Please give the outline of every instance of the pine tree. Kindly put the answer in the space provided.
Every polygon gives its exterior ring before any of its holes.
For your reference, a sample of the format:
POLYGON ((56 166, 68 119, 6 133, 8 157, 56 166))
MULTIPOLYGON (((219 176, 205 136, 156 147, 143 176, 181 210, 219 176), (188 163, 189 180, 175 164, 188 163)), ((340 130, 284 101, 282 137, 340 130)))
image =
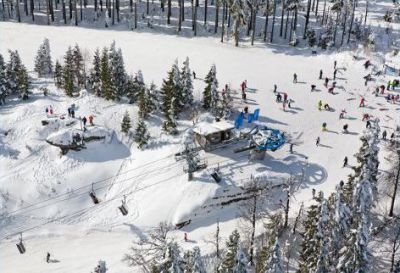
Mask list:
POLYGON ((128 111, 126 111, 123 117, 121 125, 121 131, 126 134, 128 134, 129 131, 131 127, 131 121, 128 111))
POLYGON ((57 60, 56 62, 54 72, 54 76, 55 84, 57 88, 62 88, 63 86, 63 69, 61 65, 57 60))
POLYGON ((74 90, 75 92, 74 73, 74 66, 73 53, 71 47, 69 47, 64 58, 64 66, 62 71, 63 73, 63 88, 67 96, 73 96, 74 90))
POLYGON ((97 48, 94 54, 93 61, 93 66, 90 73, 89 84, 90 82, 90 88, 93 93, 100 97, 103 97, 101 85, 101 63, 100 52, 98 48, 97 48))
POLYGON ((137 90, 135 83, 134 77, 132 75, 128 75, 130 76, 127 76, 126 87, 126 93, 125 91, 126 96, 129 100, 130 105, 136 101, 136 88, 137 90))
POLYGON ((230 3, 229 10, 231 15, 233 19, 233 29, 234 33, 233 33, 235 41, 235 46, 238 46, 239 42, 239 38, 240 28, 244 25, 246 24, 244 6, 244 4, 242 0, 231 0, 230 3))
POLYGON ((39 77, 47 76, 51 74, 52 74, 53 70, 52 62, 50 52, 50 48, 49 41, 46 37, 43 42, 40 46, 37 53, 35 60, 35 64, 34 71, 37 72, 39 77))
POLYGON ((146 97, 147 93, 146 92, 146 88, 145 90, 143 86, 143 88, 139 95, 139 109, 138 113, 139 117, 143 118, 144 119, 148 116, 149 112, 148 112, 149 110, 147 106, 147 101, 146 97))
POLYGON ((226 243, 227 248, 227 252, 221 266, 222 271, 225 272, 232 272, 235 266, 236 257, 239 249, 240 236, 237 230, 234 230, 230 236, 229 235, 229 239, 226 243))
POLYGON ((138 144, 138 148, 140 149, 144 148, 147 144, 150 137, 149 133, 148 132, 147 127, 143 119, 144 118, 139 118, 138 124, 136 130, 134 139, 137 144, 138 144))
POLYGON ((315 46, 317 41, 315 32, 312 28, 311 30, 307 30, 306 36, 308 41, 308 43, 310 47, 314 47, 315 46))
POLYGON ((111 85, 113 90, 114 88, 115 92, 115 98, 113 99, 117 99, 121 96, 125 95, 126 79, 126 73, 121 49, 116 50, 115 46, 115 42, 114 41, 111 45, 109 52, 109 67, 111 78, 111 85))
POLYGON ((181 76, 178 65, 178 60, 175 60, 175 62, 172 67, 173 77, 173 82, 174 86, 173 91, 173 95, 175 104, 174 107, 176 111, 175 115, 177 116, 178 113, 182 111, 184 104, 185 106, 184 99, 183 89, 181 81, 181 76))
POLYGON ((8 94, 14 94, 22 96, 28 92, 29 84, 28 73, 20 58, 18 51, 9 51, 10 59, 6 66, 6 74, 8 94))
POLYGON ((218 110, 219 96, 217 88, 218 88, 218 82, 216 76, 216 68, 213 64, 210 70, 205 79, 206 85, 205 89, 203 93, 203 108, 208 109, 210 109, 213 114, 216 114, 218 110))
POLYGON ((85 87, 86 81, 86 77, 84 67, 83 55, 82 54, 80 48, 78 44, 76 44, 72 51, 73 66, 72 70, 73 72, 74 82, 77 86, 81 87, 85 87))
POLYGON ((167 246, 167 250, 165 259, 161 261, 161 263, 157 266, 159 271, 160 272, 181 273, 183 273, 184 267, 184 261, 182 257, 181 258, 181 254, 179 246, 176 242, 169 242, 167 246))
POLYGON ((183 103, 187 106, 191 106, 193 103, 193 91, 192 74, 189 65, 189 59, 187 56, 186 59, 183 64, 185 64, 184 65, 181 72, 181 81, 182 87, 183 103))
POLYGON ((115 100, 116 98, 116 94, 115 89, 113 89, 111 82, 111 76, 109 66, 109 61, 108 52, 107 48, 104 48, 102 52, 101 61, 101 71, 100 75, 101 81, 101 92, 107 100, 115 100))
POLYGON ((320 204, 319 215, 317 225, 317 229, 316 240, 318 240, 319 246, 319 251, 317 254, 316 273, 323 273, 331 271, 330 268, 329 249, 328 244, 329 232, 328 234, 329 217, 329 213, 326 199, 324 199, 321 192, 320 197, 320 204))
POLYGON ((174 73, 172 69, 171 71, 168 72, 168 78, 163 80, 163 84, 161 90, 161 110, 163 113, 166 119, 163 126, 164 130, 171 133, 176 132, 176 128, 175 115, 176 115, 175 106, 176 105, 174 101, 175 99, 174 95, 175 95, 174 73))
POLYGON ((148 110, 150 113, 155 111, 157 109, 158 105, 158 96, 156 88, 156 86, 152 81, 149 88, 146 88, 146 106, 148 110))
POLYGON ((2 105, 7 95, 7 83, 6 72, 6 68, 3 56, 0 53, 0 105, 2 105))
POLYGON ((237 252, 235 265, 233 269, 233 273, 246 273, 250 272, 249 268, 247 266, 249 262, 249 261, 246 254, 243 249, 239 249, 237 252))
POLYGON ((174 113, 176 112, 175 109, 175 98, 172 98, 170 101, 170 105, 166 113, 165 114, 166 121, 164 122, 163 129, 167 132, 171 134, 176 134, 177 132, 176 126, 177 128, 177 126, 174 113))
POLYGON ((283 263, 282 258, 279 241, 278 238, 276 238, 274 247, 272 251, 272 255, 270 255, 270 258, 267 263, 265 273, 282 273, 284 272, 283 267, 283 263))
POLYGON ((229 86, 226 86, 226 87, 222 93, 222 97, 221 106, 222 115, 228 117, 232 111, 233 105, 233 99, 231 94, 231 90, 229 86))

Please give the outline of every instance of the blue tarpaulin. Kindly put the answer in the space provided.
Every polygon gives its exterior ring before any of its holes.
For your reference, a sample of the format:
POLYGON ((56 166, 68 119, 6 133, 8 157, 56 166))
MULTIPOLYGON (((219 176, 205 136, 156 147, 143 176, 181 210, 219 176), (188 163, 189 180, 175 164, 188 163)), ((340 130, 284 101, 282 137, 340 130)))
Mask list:
POLYGON ((247 121, 249 124, 253 122, 252 121, 254 120, 254 114, 250 114, 249 112, 248 116, 247 121))
POLYGON ((255 109, 255 110, 253 114, 253 118, 254 120, 258 120, 259 116, 260 109, 259 108, 255 109))
POLYGON ((243 122, 243 115, 241 114, 236 118, 235 123, 235 128, 238 129, 242 126, 243 122))

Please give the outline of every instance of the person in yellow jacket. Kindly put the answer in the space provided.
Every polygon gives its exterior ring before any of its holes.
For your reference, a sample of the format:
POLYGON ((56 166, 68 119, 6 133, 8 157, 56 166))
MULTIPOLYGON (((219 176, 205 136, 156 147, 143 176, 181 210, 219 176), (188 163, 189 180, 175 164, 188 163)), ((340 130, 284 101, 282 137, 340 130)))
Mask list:
POLYGON ((321 111, 322 110, 322 106, 323 104, 321 100, 319 100, 318 105, 318 110, 321 111))

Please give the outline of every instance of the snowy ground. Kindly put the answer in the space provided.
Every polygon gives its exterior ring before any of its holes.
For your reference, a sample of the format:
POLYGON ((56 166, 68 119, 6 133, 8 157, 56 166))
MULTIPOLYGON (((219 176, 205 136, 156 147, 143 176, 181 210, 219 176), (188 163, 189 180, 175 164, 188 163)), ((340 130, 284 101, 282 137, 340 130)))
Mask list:
MULTIPOLYGON (((192 224, 174 233, 182 241, 183 232, 188 232, 190 241, 182 244, 185 248, 200 244, 205 252, 209 246, 204 241, 211 237, 217 218, 221 223, 222 236, 226 237, 237 225, 235 206, 215 211, 199 208, 210 203, 210 198, 221 195, 224 190, 234 192, 249 179, 252 173, 266 171, 273 177, 301 176, 303 169, 305 180, 294 197, 293 215, 300 203, 310 201, 312 189, 321 190, 328 194, 351 173, 350 168, 342 168, 343 156, 348 156, 350 165, 356 164, 353 154, 359 150, 359 139, 365 126, 361 119, 364 112, 380 118, 380 126, 391 134, 398 123, 399 104, 390 104, 381 96, 375 98, 371 93, 376 85, 385 84, 390 78, 380 77, 365 87, 362 77, 369 73, 362 66, 365 60, 353 61, 353 51, 338 53, 324 53, 314 56, 307 51, 283 47, 266 48, 260 45, 252 48, 235 48, 228 44, 221 44, 215 38, 180 38, 160 34, 138 33, 68 27, 37 26, 0 22, 0 32, 7 42, 0 43, 0 53, 7 56, 7 49, 18 49, 24 63, 32 70, 34 56, 39 45, 45 37, 49 38, 53 57, 60 60, 68 47, 76 42, 91 55, 96 47, 108 46, 113 40, 121 47, 128 73, 142 69, 146 83, 153 81, 159 86, 176 57, 181 63, 188 55, 191 67, 202 79, 212 64, 216 63, 218 79, 221 87, 226 83, 238 90, 241 80, 248 79, 248 103, 250 110, 261 108, 261 123, 284 131, 294 140, 294 155, 288 152, 288 145, 273 153, 269 153, 262 163, 248 163, 245 154, 233 154, 230 148, 204 154, 211 168, 219 164, 226 179, 220 184, 215 184, 205 170, 196 174, 194 182, 188 182, 183 170, 183 162, 175 160, 173 155, 179 148, 179 140, 164 135, 159 131, 160 117, 150 117, 152 143, 147 151, 139 151, 119 133, 123 114, 128 109, 135 120, 136 106, 107 102, 85 93, 78 98, 67 98, 51 84, 43 80, 42 85, 49 85, 50 95, 46 97, 36 91, 31 100, 17 104, 13 102, 0 109, 0 130, 9 134, 0 137, 0 207, 2 215, 0 222, 0 263, 4 272, 89 272, 100 258, 105 260, 111 272, 130 272, 121 259, 134 236, 141 236, 162 220, 172 223, 192 217, 192 224), (53 131, 42 126, 40 121, 46 118, 44 108, 51 104, 57 114, 64 114, 72 102, 79 106, 76 116, 94 114, 96 124, 115 132, 110 140, 90 143, 87 149, 60 157, 59 149, 47 144, 44 139, 53 131), (335 59, 338 63, 337 94, 333 95, 328 93, 321 80, 317 80, 320 68, 331 78, 335 59), (278 84, 278 91, 287 93, 294 102, 291 109, 284 112, 281 104, 277 104, 272 90, 274 84, 278 84), (20 231, 24 231, 27 253, 19 256, 15 245, 20 231), (125 194, 130 214, 124 218, 116 208, 125 194), (92 182, 102 203, 95 206, 90 200, 88 194, 92 182), (334 112, 319 111, 316 106, 319 100, 329 103, 334 112), (48 250, 59 262, 47 264, 44 259, 48 250), (366 98, 367 108, 358 108, 361 95, 366 98), (339 121, 339 112, 346 108, 347 118, 339 121), (342 134, 342 126, 349 123, 349 135, 342 134), (328 132, 321 132, 322 122, 328 123, 328 132), (297 72, 299 83, 292 83, 292 74, 297 72), (309 92, 312 83, 317 85, 317 92, 309 92), (315 140, 319 135, 322 145, 316 148, 315 140)), ((195 80, 195 94, 199 99, 203 86, 202 81, 195 80)), ((191 125, 191 121, 184 121, 179 125, 181 130, 191 125)), ((382 66, 371 56, 367 56, 379 70, 382 66)))

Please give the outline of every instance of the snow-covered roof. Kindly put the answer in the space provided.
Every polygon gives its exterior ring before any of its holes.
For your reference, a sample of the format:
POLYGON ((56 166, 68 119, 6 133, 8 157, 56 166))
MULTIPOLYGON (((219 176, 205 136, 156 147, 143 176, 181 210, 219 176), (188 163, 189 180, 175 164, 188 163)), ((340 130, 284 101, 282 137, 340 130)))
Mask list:
POLYGON ((201 122, 197 124, 196 125, 193 130, 196 133, 202 135, 209 135, 215 133, 233 129, 234 125, 224 120, 220 120, 222 121, 215 121, 211 123, 207 122, 201 122))

